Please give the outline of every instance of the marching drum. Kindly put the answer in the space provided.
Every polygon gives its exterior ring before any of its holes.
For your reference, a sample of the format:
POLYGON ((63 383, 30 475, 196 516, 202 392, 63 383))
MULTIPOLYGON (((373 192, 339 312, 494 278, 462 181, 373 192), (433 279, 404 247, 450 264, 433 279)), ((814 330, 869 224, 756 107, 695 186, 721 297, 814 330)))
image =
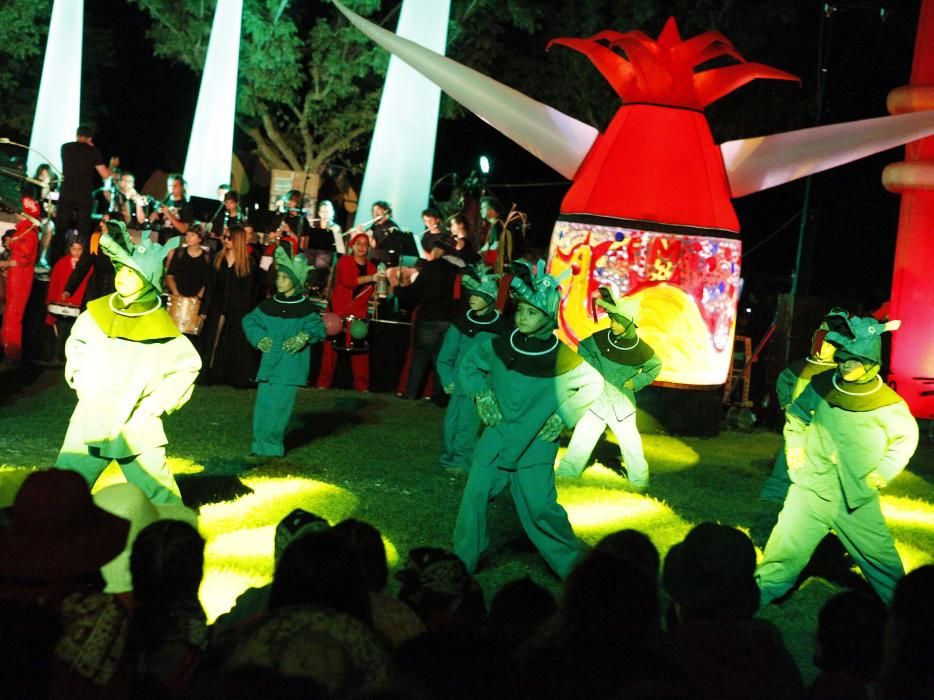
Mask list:
POLYGON ((368 321, 351 315, 343 318, 343 328, 338 334, 328 339, 335 351, 349 353, 364 353, 369 351, 368 330, 368 321))
POLYGON ((200 315, 200 297, 187 297, 179 295, 170 295, 168 298, 167 311, 180 332, 187 335, 198 335, 202 329, 203 321, 200 315))
POLYGON ((78 306, 60 303, 51 303, 47 305, 48 313, 56 317, 69 318, 77 318, 80 313, 80 307, 78 306))

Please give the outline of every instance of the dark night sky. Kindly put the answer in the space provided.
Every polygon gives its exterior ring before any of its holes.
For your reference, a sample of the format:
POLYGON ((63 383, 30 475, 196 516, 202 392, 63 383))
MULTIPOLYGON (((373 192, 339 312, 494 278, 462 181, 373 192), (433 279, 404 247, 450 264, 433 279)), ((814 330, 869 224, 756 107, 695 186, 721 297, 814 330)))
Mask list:
MULTIPOLYGON (((94 26, 121 27, 112 34, 117 64, 107 85, 108 114, 97 120, 97 142, 105 156, 116 153, 142 182, 153 169, 179 170, 183 163, 199 82, 187 69, 153 58, 152 45, 142 36, 149 20, 137 8, 108 0, 86 0, 87 33, 93 36, 94 26)), ((885 164, 901 159, 901 151, 892 151, 814 177, 811 206, 813 248, 806 257, 813 267, 812 294, 862 297, 868 306, 885 298, 890 281, 899 199, 881 189, 880 174, 885 164)), ((827 51, 825 100, 821 124, 885 115, 885 96, 891 88, 908 82, 919 0, 892 0, 884 22, 878 10, 879 2, 839 3, 840 9, 824 22, 827 51)), ((453 172, 466 176, 480 153, 490 154, 495 164, 490 186, 507 205, 515 200, 530 215, 535 241, 546 242, 566 186, 503 187, 507 184, 560 183, 561 177, 472 116, 455 121, 440 122, 434 178, 453 172)), ((747 253, 743 266, 748 288, 764 294, 787 290, 797 242, 797 219, 780 233, 764 241, 801 209, 804 187, 801 181, 736 201, 747 253)), ((768 55, 746 55, 801 76, 802 86, 778 87, 763 94, 741 89, 729 97, 724 109, 745 99, 758 99, 762 110, 776 109, 786 90, 802 90, 815 95, 822 2, 813 2, 813 11, 801 26, 770 39, 768 55)), ((542 33, 542 48, 549 37, 562 33, 558 29, 542 33)), ((241 133, 236 134, 238 148, 250 147, 241 133)), ((731 138, 760 135, 756 133, 731 134, 731 138)), ((711 113, 712 129, 719 131, 711 113)))

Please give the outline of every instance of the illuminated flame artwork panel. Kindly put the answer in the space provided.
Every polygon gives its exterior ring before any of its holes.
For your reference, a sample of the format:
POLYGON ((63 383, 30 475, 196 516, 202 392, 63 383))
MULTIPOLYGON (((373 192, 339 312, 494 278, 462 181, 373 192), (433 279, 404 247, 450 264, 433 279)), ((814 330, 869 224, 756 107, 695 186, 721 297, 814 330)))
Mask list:
POLYGON ((573 277, 563 282, 564 295, 559 314, 559 336, 574 346, 583 338, 610 323, 601 309, 595 325, 590 301, 600 286, 609 286, 615 295, 637 298, 640 303, 640 314, 637 320, 641 337, 653 347, 663 361, 663 369, 657 381, 696 387, 723 385, 729 370, 740 285, 741 242, 735 239, 691 234, 650 231, 598 223, 576 222, 559 219, 554 226, 549 253, 549 272, 557 276, 570 267, 573 277))

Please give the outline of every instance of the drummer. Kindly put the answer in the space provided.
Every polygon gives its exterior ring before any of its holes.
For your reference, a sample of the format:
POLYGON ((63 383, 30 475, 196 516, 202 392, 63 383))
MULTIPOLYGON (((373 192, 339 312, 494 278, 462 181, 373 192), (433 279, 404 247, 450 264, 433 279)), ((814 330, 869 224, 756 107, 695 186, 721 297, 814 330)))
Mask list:
POLYGON ((84 251, 84 247, 80 240, 75 240, 69 247, 67 255, 59 259, 52 268, 45 301, 49 311, 44 322, 51 327, 55 340, 54 356, 50 359, 53 365, 63 365, 65 360, 65 342, 78 315, 91 271, 89 270, 72 295, 66 297, 64 293, 66 284, 84 251))
MULTIPOLYGON (((198 309, 193 312, 203 321, 204 314, 200 313, 200 303, 204 296, 212 270, 208 254, 203 247, 203 229, 200 223, 194 222, 184 234, 184 246, 172 251, 169 256, 165 281, 167 290, 172 298, 169 305, 171 314, 176 306, 181 304, 181 299, 186 298, 198 299, 197 303, 189 302, 184 308, 198 309)), ((173 316, 173 320, 180 321, 173 316)))
MULTIPOLYGON (((376 266, 367 257, 370 246, 370 240, 366 233, 358 232, 350 240, 351 254, 343 256, 338 260, 335 269, 334 285, 330 302, 330 310, 343 318, 345 322, 345 332, 349 334, 350 317, 365 319, 368 315, 370 299, 375 291, 375 283, 384 273, 378 272, 376 266)), ((351 360, 354 390, 366 392, 369 388, 369 354, 364 351, 352 353, 351 360)), ((321 366, 316 385, 321 389, 330 388, 337 362, 337 354, 331 342, 324 342, 323 347, 321 366)))

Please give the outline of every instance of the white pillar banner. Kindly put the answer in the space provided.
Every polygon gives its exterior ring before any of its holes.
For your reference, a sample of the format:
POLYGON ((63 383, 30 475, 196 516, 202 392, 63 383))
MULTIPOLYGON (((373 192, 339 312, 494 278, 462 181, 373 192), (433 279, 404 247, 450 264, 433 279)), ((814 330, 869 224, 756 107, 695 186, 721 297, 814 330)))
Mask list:
POLYGON ((80 99, 83 31, 83 0, 55 0, 52 10, 37 102, 29 145, 30 149, 27 160, 27 174, 31 176, 40 164, 47 162, 60 172, 62 167, 60 149, 64 143, 74 141, 80 117, 80 99))
MULTIPOLYGON (((363 180, 357 217, 358 222, 369 220, 372 201, 387 200, 393 206, 393 218, 402 228, 418 234, 423 230, 420 213, 429 203, 440 100, 440 88, 395 56, 391 56, 363 180)), ((445 53, 450 0, 403 0, 396 33, 440 54, 445 53)))
POLYGON ((242 12, 242 0, 218 0, 215 12, 184 171, 188 194, 215 199, 219 185, 229 183, 231 174, 234 124, 236 103, 242 12))

